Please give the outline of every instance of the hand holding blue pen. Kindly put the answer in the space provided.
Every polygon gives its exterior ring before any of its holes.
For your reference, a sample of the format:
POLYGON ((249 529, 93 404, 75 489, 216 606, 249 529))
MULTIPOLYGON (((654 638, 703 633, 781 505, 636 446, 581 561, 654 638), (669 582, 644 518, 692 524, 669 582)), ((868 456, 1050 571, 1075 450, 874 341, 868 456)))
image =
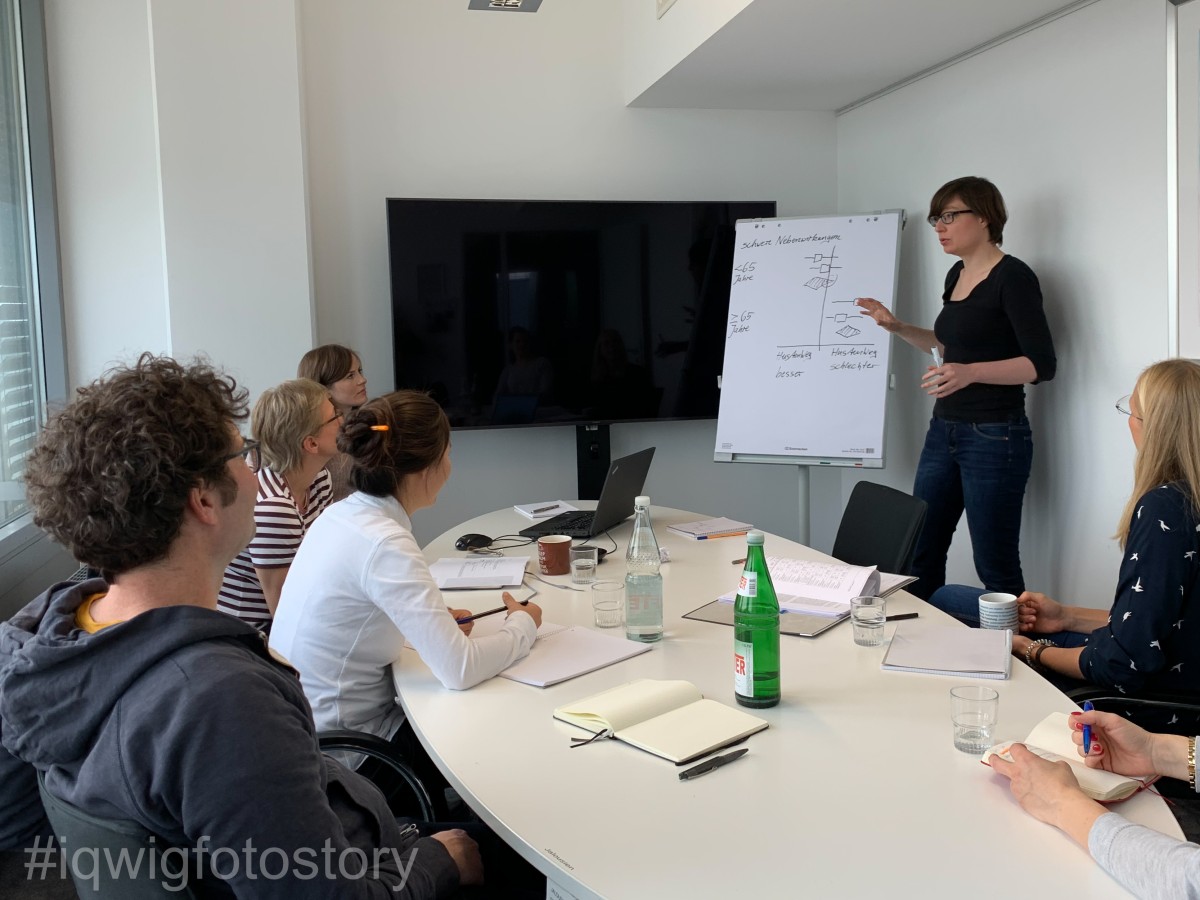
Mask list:
MULTIPOLYGON (((1083 752, 1085 757, 1089 754, 1091 745, 1091 726, 1086 724, 1082 728, 1083 752)), ((1084 701, 1083 708, 1083 712, 1090 712, 1095 709, 1091 701, 1084 701)))

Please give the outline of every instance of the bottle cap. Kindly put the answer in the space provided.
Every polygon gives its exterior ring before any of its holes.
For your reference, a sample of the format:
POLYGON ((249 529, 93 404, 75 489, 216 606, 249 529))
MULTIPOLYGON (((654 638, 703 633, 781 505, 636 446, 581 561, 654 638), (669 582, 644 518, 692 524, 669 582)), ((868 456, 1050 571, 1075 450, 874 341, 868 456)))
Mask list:
POLYGON ((763 546, 765 541, 764 534, 762 531, 752 530, 747 533, 747 546, 763 546))
POLYGON ((635 498, 635 507, 650 507, 650 497, 647 495, 640 495, 635 498))

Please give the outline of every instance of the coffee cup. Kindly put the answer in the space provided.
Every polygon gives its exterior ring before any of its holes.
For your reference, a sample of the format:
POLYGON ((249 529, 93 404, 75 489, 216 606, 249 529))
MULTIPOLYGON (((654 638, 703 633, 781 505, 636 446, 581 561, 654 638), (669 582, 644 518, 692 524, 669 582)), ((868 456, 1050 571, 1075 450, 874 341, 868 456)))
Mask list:
POLYGON ((979 596, 979 611, 980 627, 986 629, 1008 629, 1016 632, 1018 628, 1018 607, 1017 596, 1010 593, 990 592, 979 596))
POLYGON ((566 575, 569 571, 569 552, 572 541, 571 536, 561 535, 544 535, 538 539, 538 557, 540 570, 543 575, 566 575))

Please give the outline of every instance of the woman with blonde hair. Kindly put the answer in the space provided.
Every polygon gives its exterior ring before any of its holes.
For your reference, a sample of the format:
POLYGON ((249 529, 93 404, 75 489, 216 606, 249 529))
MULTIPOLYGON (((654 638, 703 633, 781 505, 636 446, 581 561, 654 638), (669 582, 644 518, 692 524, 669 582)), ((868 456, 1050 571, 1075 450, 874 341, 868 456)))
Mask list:
MULTIPOLYGON (((1137 453, 1134 468, 1134 486, 1115 535, 1124 553, 1111 610, 1065 605, 1043 594, 1026 591, 1019 596, 1020 632, 1013 640, 1013 653, 1050 676, 1091 682, 1132 696, 1147 689, 1200 695, 1200 364, 1187 359, 1171 359, 1151 365, 1139 376, 1132 394, 1120 400, 1116 408, 1126 415, 1137 453)), ((930 602, 972 624, 977 623, 979 589, 948 585, 935 593, 930 602)), ((1196 722, 1158 721, 1152 717, 1140 717, 1138 723, 1173 732, 1196 722)))
POLYGON ((257 470, 258 490, 255 511, 256 534, 251 542, 225 569, 217 607, 262 629, 269 626, 291 564, 309 527, 331 502, 332 488, 326 465, 337 453, 336 441, 342 413, 334 408, 327 389, 314 381, 302 378, 289 381, 264 391, 254 407, 251 419, 252 434, 259 443, 263 465, 257 470))
MULTIPOLYGON (((316 347, 304 354, 298 366, 297 377, 313 380, 326 388, 336 409, 345 417, 367 401, 367 381, 359 355, 351 349, 338 344, 327 344, 316 347)), ((327 464, 332 480, 333 493, 331 502, 343 499, 351 492, 349 477, 351 462, 346 456, 338 454, 327 464)))

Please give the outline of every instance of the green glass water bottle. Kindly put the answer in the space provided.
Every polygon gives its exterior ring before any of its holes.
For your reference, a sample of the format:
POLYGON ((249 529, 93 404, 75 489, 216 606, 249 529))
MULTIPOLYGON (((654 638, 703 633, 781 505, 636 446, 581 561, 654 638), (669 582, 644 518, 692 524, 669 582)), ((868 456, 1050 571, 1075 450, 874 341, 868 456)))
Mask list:
POLYGON ((734 676, 736 700, 740 705, 761 708, 778 705, 781 696, 780 673, 779 605, 766 562, 763 532, 751 530, 747 536, 747 552, 745 566, 740 581, 734 608, 734 676))

